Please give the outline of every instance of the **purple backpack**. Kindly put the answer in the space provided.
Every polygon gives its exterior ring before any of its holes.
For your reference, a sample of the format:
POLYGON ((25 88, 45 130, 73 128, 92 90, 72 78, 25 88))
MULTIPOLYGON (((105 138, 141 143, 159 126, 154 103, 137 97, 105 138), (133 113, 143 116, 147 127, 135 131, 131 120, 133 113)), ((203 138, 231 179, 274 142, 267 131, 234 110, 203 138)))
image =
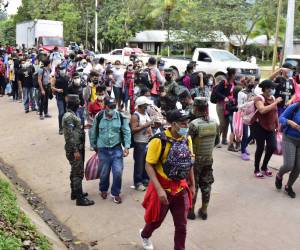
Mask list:
POLYGON ((169 179, 177 181, 182 180, 187 178, 190 171, 193 165, 192 158, 192 154, 188 146, 188 139, 186 138, 182 140, 179 141, 173 140, 169 138, 163 133, 162 137, 161 135, 161 140, 170 143, 171 145, 166 161, 163 164, 163 169, 165 173, 169 179))

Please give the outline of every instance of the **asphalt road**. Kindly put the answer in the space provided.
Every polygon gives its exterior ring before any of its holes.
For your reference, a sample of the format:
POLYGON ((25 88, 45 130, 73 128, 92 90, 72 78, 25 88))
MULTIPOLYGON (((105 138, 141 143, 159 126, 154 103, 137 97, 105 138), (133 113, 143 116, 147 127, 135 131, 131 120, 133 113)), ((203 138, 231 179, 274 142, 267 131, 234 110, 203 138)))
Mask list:
MULTIPOLYGON (((144 211, 140 204, 144 194, 131 189, 133 170, 133 164, 132 155, 125 159, 122 196, 124 204, 118 205, 114 204, 110 199, 103 201, 98 194, 98 181, 83 182, 85 189, 96 204, 90 207, 76 207, 73 201, 69 200, 69 166, 65 157, 63 136, 58 135, 55 101, 51 101, 50 106, 51 119, 40 121, 35 113, 25 114, 21 103, 14 103, 7 97, 1 97, 0 102, 0 119, 1 123, 0 138, 0 157, 6 162, 14 167, 18 174, 45 202, 47 206, 58 218, 62 222, 71 229, 74 234, 79 240, 88 244, 94 241, 99 243, 91 249, 118 250, 126 250, 141 249, 138 232, 144 223, 143 217, 144 211)), ((215 162, 214 166, 215 182, 213 186, 212 197, 209 209, 209 217, 207 221, 196 220, 188 223, 187 250, 211 249, 222 250, 234 249, 249 250, 279 250, 283 249, 294 250, 300 249, 299 229, 300 225, 300 186, 298 180, 294 188, 299 195, 296 199, 290 199, 284 192, 275 190, 273 177, 262 180, 253 178, 253 161, 247 162, 241 161, 239 154, 229 152, 223 148, 216 150, 214 156, 215 162)), ((173 250, 173 235, 174 229, 170 214, 167 219, 160 229, 155 232, 152 239, 157 250, 173 250)), ((274 156, 269 164, 277 169, 282 163, 282 157, 274 156)), ((86 147, 87 156, 92 154, 86 147)), ((255 148, 251 147, 252 153, 255 148)))

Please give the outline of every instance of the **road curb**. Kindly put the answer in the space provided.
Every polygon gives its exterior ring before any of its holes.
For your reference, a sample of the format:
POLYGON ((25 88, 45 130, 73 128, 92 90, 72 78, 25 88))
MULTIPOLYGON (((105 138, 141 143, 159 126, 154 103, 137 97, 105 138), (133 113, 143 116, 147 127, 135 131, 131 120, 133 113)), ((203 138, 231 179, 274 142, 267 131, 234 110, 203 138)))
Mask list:
POLYGON ((16 172, 12 166, 4 162, 0 156, 0 178, 7 180, 11 185, 16 194, 19 206, 21 210, 25 212, 25 213, 37 228, 37 230, 47 237, 51 244, 54 250, 68 249, 77 250, 88 250, 89 248, 86 244, 82 243, 74 237, 70 229, 61 223, 56 217, 46 206, 42 199, 31 190, 29 185, 17 176, 16 172))

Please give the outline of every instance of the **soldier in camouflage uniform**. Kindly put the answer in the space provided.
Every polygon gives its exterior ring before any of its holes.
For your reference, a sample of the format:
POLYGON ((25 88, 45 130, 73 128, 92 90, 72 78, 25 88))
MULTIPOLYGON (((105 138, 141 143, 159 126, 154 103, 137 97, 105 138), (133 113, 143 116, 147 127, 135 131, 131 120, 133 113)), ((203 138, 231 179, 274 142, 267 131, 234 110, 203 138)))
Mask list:
POLYGON ((67 95, 67 111, 63 117, 62 124, 65 141, 65 146, 66 156, 71 166, 70 180, 71 192, 71 200, 76 200, 76 206, 86 206, 93 205, 94 202, 86 198, 87 193, 83 193, 82 186, 82 182, 84 174, 84 165, 85 139, 85 135, 83 127, 82 128, 80 117, 76 116, 76 112, 79 106, 80 102, 78 95, 67 95))
POLYGON ((190 124, 189 133, 192 138, 193 144, 193 148, 195 156, 194 172, 195 180, 195 195, 193 199, 193 205, 190 211, 189 210, 188 218, 194 220, 196 216, 194 210, 198 192, 198 188, 200 188, 202 195, 202 207, 198 211, 198 216, 204 220, 208 219, 207 218, 207 208, 210 200, 211 186, 214 182, 213 171, 212 164, 213 166, 213 155, 212 155, 218 133, 218 127, 217 122, 209 117, 208 112, 208 103, 205 97, 198 97, 194 99, 193 114, 195 118, 190 124))

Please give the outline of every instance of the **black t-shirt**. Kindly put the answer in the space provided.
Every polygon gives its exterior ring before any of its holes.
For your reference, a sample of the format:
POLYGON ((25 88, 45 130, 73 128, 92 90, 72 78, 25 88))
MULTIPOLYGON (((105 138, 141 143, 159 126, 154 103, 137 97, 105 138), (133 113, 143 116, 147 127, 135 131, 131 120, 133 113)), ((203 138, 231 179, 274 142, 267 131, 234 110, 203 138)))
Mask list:
POLYGON ((33 66, 32 65, 28 66, 29 67, 19 69, 18 74, 18 80, 21 81, 22 86, 28 88, 32 88, 33 86, 33 77, 34 71, 35 71, 33 66))
POLYGON ((56 93, 56 97, 59 99, 64 99, 64 98, 68 93, 68 83, 69 79, 67 77, 63 77, 60 76, 56 77, 55 88, 59 89, 63 89, 63 93, 56 93))
POLYGON ((74 84, 69 85, 68 88, 67 93, 73 95, 78 95, 80 100, 80 105, 83 106, 84 106, 84 102, 82 88, 81 86, 78 87, 73 85, 74 84))
POLYGON ((275 98, 282 97, 283 101, 277 105, 279 106, 277 107, 284 107, 287 101, 289 101, 294 94, 295 93, 293 85, 293 82, 290 80, 280 76, 281 77, 277 77, 274 82, 277 85, 275 89, 275 98))

